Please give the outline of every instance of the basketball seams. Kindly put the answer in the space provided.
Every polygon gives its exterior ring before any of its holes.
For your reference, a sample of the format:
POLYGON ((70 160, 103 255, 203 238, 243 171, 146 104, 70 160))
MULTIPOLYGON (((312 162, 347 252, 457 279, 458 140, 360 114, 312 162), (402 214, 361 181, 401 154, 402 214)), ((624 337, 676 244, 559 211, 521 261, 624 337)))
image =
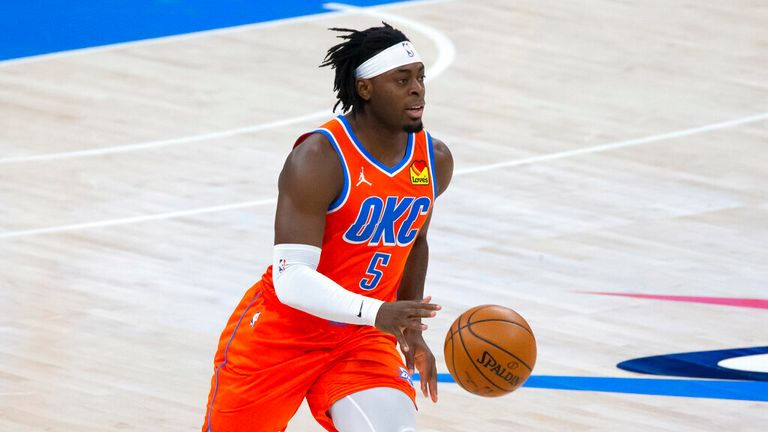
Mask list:
POLYGON ((473 331, 471 327, 473 323, 470 322, 466 327, 473 336, 483 341, 505 353, 515 358, 528 369, 532 372, 532 367, 530 366, 516 355, 510 352, 496 344, 480 336, 473 331))
MULTIPOLYGON (((455 378, 458 384, 459 384, 463 387, 465 383, 462 382, 455 364, 456 354, 456 343, 453 338, 453 332, 450 336, 451 344, 451 355, 452 369, 454 372, 455 378)), ((458 327, 461 323, 461 317, 459 317, 457 325, 458 327)))
POLYGON ((455 378, 458 384, 464 387, 464 383, 462 382, 458 372, 456 368, 455 362, 456 356, 456 348, 455 350, 456 344, 453 338, 453 334, 450 335, 451 349, 451 368, 454 373, 455 378))
POLYGON ((534 338, 532 331, 527 328, 519 323, 515 321, 494 318, 492 319, 486 319, 472 322, 468 322, 464 327, 458 327, 455 333, 474 324, 489 322, 503 322, 512 324, 517 326, 521 328, 527 332, 534 338))
MULTIPOLYGON (((466 354, 469 361, 483 378, 489 383, 500 390, 504 392, 508 392, 511 390, 503 388, 498 385, 484 374, 477 365, 465 345, 461 331, 457 331, 463 349, 466 354)), ((460 315, 459 320, 459 328, 461 326, 460 315)), ((461 374, 456 370, 456 376, 461 374)), ((467 318, 468 323, 471 315, 467 318)), ((453 357, 455 364, 455 354, 453 357)), ((469 327, 470 323, 466 326, 469 327)), ((478 339, 483 339, 478 337, 478 339)))
POLYGON ((489 308, 493 305, 484 305, 482 306, 478 306, 467 318, 467 323, 468 325, 471 324, 473 316, 480 311, 487 308, 489 308))
MULTIPOLYGON (((529 333, 533 336, 532 330, 529 328, 513 320, 509 320, 494 318, 495 319, 490 319, 475 321, 478 323, 487 321, 491 320, 495 320, 509 322, 519 326, 529 333)), ((472 317, 481 310, 498 306, 496 305, 485 305, 477 307, 468 318, 468 325, 474 324, 476 322, 472 321, 472 317)), ((525 321, 522 317, 518 315, 519 318, 525 322, 525 321)))

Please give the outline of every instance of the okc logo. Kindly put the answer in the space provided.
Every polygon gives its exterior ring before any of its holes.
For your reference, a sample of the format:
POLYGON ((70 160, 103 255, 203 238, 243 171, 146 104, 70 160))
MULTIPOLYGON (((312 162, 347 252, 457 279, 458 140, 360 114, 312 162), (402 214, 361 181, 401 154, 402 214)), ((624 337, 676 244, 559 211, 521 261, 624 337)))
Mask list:
POLYGON ((410 167, 410 174, 411 184, 416 185, 429 185, 429 170, 425 161, 421 160, 417 160, 412 163, 410 167))
POLYGON ((415 240, 419 230, 413 227, 419 216, 427 214, 432 201, 427 197, 403 197, 399 199, 395 196, 386 197, 386 203, 381 197, 372 196, 365 199, 361 205, 358 215, 355 221, 346 232, 343 237, 348 243, 357 244, 367 243, 371 246, 376 246, 382 244, 388 246, 406 246, 415 240), (398 229, 395 224, 405 216, 398 229))

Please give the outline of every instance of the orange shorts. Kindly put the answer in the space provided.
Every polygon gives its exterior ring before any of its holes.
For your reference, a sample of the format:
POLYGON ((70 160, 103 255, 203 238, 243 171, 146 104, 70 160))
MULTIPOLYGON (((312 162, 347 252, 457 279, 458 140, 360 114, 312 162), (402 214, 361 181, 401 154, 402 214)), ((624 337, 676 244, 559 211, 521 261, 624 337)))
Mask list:
POLYGON ((316 420, 329 431, 337 431, 327 413, 333 403, 352 393, 376 387, 388 387, 402 390, 415 402, 415 391, 396 346, 396 338, 371 327, 335 323, 312 316, 281 304, 274 295, 270 282, 266 278, 249 289, 232 315, 220 339, 214 362, 214 369, 203 431, 221 432, 246 430, 271 432, 284 431, 305 397, 316 420))

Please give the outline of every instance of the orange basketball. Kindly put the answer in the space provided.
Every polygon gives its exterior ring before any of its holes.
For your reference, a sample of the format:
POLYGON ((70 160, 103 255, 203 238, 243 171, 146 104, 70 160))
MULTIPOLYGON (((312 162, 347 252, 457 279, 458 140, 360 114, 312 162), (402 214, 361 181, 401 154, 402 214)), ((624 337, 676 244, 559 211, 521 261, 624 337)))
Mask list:
POLYGON ((535 337, 530 327, 523 317, 511 309, 497 305, 483 305, 469 309, 456 319, 447 334, 444 346, 445 359, 449 372, 460 386, 473 394, 489 397, 501 396, 517 389, 528 379, 536 362, 537 352, 535 337))

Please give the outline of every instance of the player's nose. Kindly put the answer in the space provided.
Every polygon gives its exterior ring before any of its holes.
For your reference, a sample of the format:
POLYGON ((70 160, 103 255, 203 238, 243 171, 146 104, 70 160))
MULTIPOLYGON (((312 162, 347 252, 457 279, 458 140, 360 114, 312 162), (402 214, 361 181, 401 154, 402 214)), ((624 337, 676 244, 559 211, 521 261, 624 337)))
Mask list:
POLYGON ((410 94, 419 96, 422 95, 425 89, 424 83, 417 79, 415 79, 411 80, 412 83, 410 89, 410 94))

